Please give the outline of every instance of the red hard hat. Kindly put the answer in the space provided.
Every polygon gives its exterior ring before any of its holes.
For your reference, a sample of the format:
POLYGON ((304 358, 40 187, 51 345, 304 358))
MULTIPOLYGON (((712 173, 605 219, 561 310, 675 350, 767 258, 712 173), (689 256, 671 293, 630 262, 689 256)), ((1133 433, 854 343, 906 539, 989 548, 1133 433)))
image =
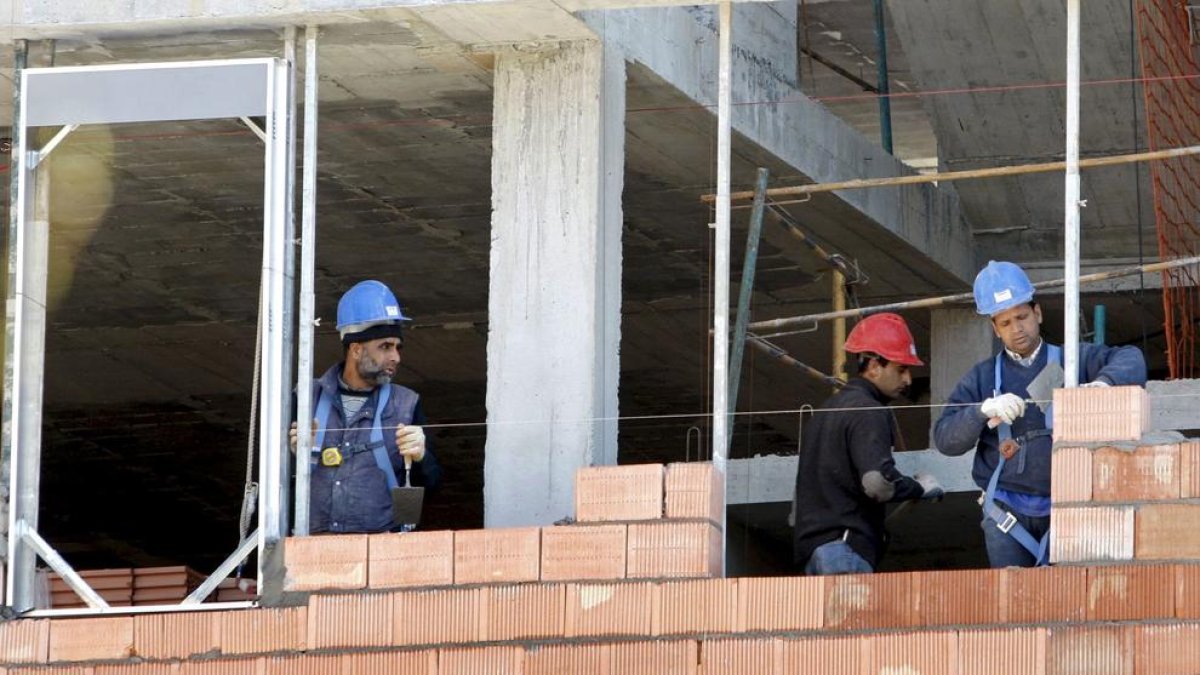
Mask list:
POLYGON ((882 313, 868 316, 854 326, 845 343, 844 350, 851 353, 872 353, 891 361, 910 366, 921 366, 925 364, 918 358, 914 339, 903 318, 893 313, 882 313))

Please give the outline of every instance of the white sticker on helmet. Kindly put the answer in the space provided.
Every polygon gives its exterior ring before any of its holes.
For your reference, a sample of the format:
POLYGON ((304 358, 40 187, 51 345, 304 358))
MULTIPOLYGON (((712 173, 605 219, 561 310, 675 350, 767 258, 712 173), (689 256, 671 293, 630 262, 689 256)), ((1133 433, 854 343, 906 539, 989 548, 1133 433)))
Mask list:
POLYGON ((994 293, 994 302, 998 303, 1007 301, 1012 299, 1012 293, 1010 289, 1006 289, 994 293))
POLYGON ((398 306, 393 305, 389 305, 384 308, 388 316, 399 316, 399 310, 398 306))

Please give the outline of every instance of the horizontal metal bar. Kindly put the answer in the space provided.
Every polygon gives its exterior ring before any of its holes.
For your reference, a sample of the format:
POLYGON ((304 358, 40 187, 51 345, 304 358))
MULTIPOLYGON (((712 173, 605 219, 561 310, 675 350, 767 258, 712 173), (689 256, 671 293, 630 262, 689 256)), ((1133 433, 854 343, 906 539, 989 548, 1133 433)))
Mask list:
MULTIPOLYGON (((893 312, 913 309, 939 307, 957 304, 966 304, 974 301, 973 292, 963 293, 916 300, 801 316, 779 318, 750 323, 748 329, 754 331, 773 330, 841 318, 865 316, 882 312, 893 312)), ((1200 256, 1191 257, 1083 275, 1078 278, 1080 283, 1092 283, 1130 275, 1162 272, 1172 269, 1200 264, 1200 256)), ((1063 286, 1066 279, 1054 279, 1033 284, 1034 288, 1040 290, 1063 286)))
MULTIPOLYGON (((868 179, 856 179, 844 181, 772 188, 767 191, 768 198, 871 188, 946 182, 969 179, 1001 177, 1066 170, 1066 161, 1060 161, 979 169, 868 179)), ((1200 145, 1147 152, 1099 157, 1079 160, 1079 169, 1101 167, 1156 160, 1168 159, 1200 154, 1200 145)), ((733 192, 729 197, 734 201, 745 201, 753 198, 754 191, 733 192)), ((706 194, 701 197, 702 202, 711 203, 716 201, 715 194, 706 194)))
POLYGON ((145 614, 191 611, 216 611, 253 608, 257 606, 257 602, 251 601, 238 601, 236 602, 224 602, 204 603, 185 606, 178 604, 130 606, 115 606, 102 609, 75 608, 67 609, 44 609, 32 610, 21 615, 22 618, 63 617, 106 615, 145 614))

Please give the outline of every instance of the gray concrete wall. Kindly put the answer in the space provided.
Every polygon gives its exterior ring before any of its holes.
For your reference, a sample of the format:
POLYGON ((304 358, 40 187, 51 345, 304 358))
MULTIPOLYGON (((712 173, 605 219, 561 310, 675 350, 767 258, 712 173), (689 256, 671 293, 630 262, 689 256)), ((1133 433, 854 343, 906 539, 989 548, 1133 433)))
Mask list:
MULTIPOLYGON (((734 26, 733 129, 817 182, 912 174, 911 170, 820 105, 803 95, 795 86, 796 48, 794 3, 735 5, 734 26)), ((714 7, 700 6, 582 12, 581 18, 598 31, 601 26, 618 39, 629 60, 641 63, 697 102, 716 108, 718 24, 714 7)), ((961 213, 953 186, 925 186, 839 192, 841 199, 927 255, 930 268, 942 268, 966 283, 976 274, 971 235, 961 213)))
POLYGON ((620 291, 620 183, 622 148, 611 141, 623 135, 624 60, 606 57, 600 40, 569 42, 554 50, 500 52, 496 62, 492 170, 492 242, 490 259, 487 414, 484 480, 485 527, 545 524, 573 514, 574 473, 585 465, 615 462, 618 358, 620 291))
MULTIPOLYGON (((930 401, 933 405, 944 404, 958 382, 972 366, 996 353, 994 332, 988 319, 977 314, 973 308, 946 308, 931 310, 931 352, 927 360, 930 370, 930 401)), ((931 412, 930 447, 933 447, 932 430, 944 409, 935 407, 931 412)))

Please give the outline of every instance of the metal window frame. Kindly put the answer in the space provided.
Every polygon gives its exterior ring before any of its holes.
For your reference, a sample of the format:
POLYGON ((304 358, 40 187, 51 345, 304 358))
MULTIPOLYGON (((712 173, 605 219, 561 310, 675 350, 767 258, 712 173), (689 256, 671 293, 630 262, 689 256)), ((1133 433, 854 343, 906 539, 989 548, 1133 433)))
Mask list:
MULTIPOLYGON (((17 85, 11 172, 14 186, 10 223, 6 358, 4 376, 4 428, 0 451, 8 461, 7 576, 3 603, 22 616, 97 614, 215 608, 198 604, 252 551, 258 551, 258 587, 278 582, 278 553, 287 530, 289 462, 285 448, 293 374, 292 358, 296 325, 294 310, 294 168, 295 162, 294 29, 289 29, 285 57, 51 68, 20 68, 17 85), (40 484, 49 228, 49 183, 44 160, 80 123, 117 123, 250 117, 265 116, 263 202, 262 319, 260 392, 258 526, 198 589, 180 604, 138 608, 111 608, 37 532, 40 484), (90 605, 86 610, 35 609, 35 571, 40 556, 90 605), (243 71, 255 75, 239 87, 221 81, 221 92, 233 105, 212 105, 212 78, 243 71), (51 141, 36 151, 29 146, 29 128, 64 124, 51 141), (147 92, 145 83, 165 79, 178 86, 168 93, 147 92), (42 86, 55 80, 88 84, 77 88, 42 86), (53 112, 43 102, 53 89, 53 112), (109 87, 92 86, 102 79, 109 87)), ((246 603, 216 603, 223 607, 251 605, 246 603)))

